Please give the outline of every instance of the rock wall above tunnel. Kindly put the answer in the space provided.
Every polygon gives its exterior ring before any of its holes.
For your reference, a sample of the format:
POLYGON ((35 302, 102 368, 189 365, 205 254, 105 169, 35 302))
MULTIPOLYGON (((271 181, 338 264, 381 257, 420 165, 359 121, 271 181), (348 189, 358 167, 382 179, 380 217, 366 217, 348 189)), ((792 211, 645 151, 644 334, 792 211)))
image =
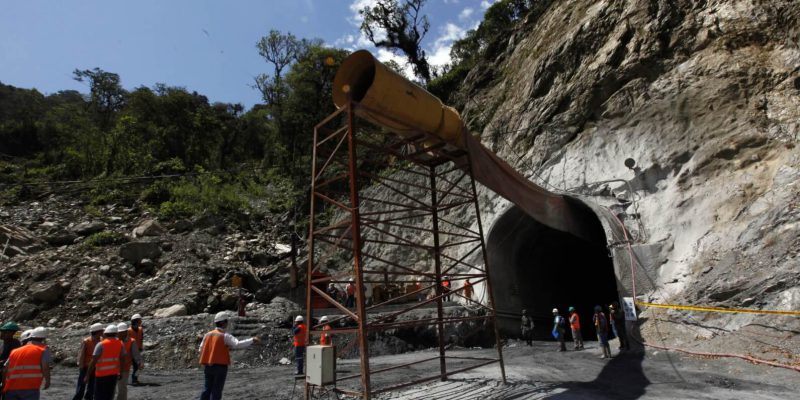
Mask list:
MULTIPOLYGON (((648 300, 669 302, 791 310, 800 309, 800 220, 798 179, 800 175, 800 68, 800 4, 790 1, 553 1, 520 23, 504 51, 495 59, 483 60, 469 75, 459 95, 470 99, 462 113, 471 126, 481 128, 484 143, 543 187, 589 198, 622 219, 636 237, 634 252, 643 255, 638 279, 651 283, 639 292, 648 300), (633 170, 623 165, 627 157, 637 161, 633 170), (626 182, 604 182, 619 178, 626 182)), ((677 342, 712 349, 728 346, 730 333, 763 325, 783 324, 796 332, 800 326, 798 319, 743 315, 692 314, 673 312, 658 315, 675 321, 677 342), (690 335, 682 333, 684 322, 702 326, 690 335)), ((510 205, 490 192, 481 190, 484 222, 488 226, 510 205)), ((627 257, 627 248, 614 248, 616 258, 627 257)), ((762 351, 779 352, 774 345, 762 351)), ((652 322, 652 311, 644 314, 652 322)))

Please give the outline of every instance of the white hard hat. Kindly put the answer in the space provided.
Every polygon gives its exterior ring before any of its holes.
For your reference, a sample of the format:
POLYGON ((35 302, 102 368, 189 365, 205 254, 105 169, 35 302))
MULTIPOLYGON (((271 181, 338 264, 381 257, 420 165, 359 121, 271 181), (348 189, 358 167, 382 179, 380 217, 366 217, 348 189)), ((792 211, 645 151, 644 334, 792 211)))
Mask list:
POLYGON ((354 280, 355 279, 351 278, 350 277, 349 282, 354 282, 354 280))
POLYGON ((48 335, 48 331, 47 328, 41 326, 36 328, 30 333, 30 338, 41 339, 46 339, 48 335))
POLYGON ((33 330, 24 330, 20 337, 20 341, 24 341, 28 340, 33 330))
POLYGON ((229 320, 229 316, 227 312, 223 311, 222 311, 220 312, 219 312, 215 315, 214 320, 215 323, 229 320))
POLYGON ((113 325, 108 325, 104 330, 104 334, 115 334, 118 332, 117 325, 111 324, 113 325))
POLYGON ((131 318, 131 320, 141 320, 142 318, 142 316, 141 315, 137 313, 138 314, 134 314, 131 318))
POLYGON ((121 323, 117 325, 117 329, 118 333, 121 332, 127 332, 128 328, 128 325, 125 323, 121 323))
POLYGON ((104 326, 100 323, 94 323, 96 324, 92 324, 89 329, 89 332, 92 333, 105 330, 104 329, 104 326))
POLYGON ((328 317, 326 316, 322 316, 319 321, 321 323, 329 322, 328 321, 328 317))
POLYGON ((554 313, 558 313, 560 311, 556 308, 555 308, 551 311, 554 313))
POLYGON ((294 321, 297 322, 302 322, 304 321, 304 317, 300 315, 298 315, 295 319, 294 321))

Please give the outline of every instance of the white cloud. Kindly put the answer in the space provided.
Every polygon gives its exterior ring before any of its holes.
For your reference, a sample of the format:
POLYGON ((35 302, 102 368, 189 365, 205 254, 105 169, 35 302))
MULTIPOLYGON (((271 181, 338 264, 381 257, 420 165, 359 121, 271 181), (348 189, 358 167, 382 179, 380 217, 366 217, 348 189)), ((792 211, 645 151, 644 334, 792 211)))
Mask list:
POLYGON ((459 0, 444 0, 444 3, 447 4, 455 4, 459 3, 459 0))
POLYGON ((395 54, 385 49, 381 49, 377 49, 377 54, 374 55, 378 60, 385 63, 390 60, 397 62, 402 68, 402 73, 408 78, 413 79, 414 75, 412 66, 408 63, 406 57, 395 54))
POLYGON ((468 7, 468 8, 463 9, 459 14, 458 18, 463 21, 464 20, 468 19, 474 12, 474 9, 468 7))
POLYGON ((484 10, 489 8, 495 1, 496 0, 482 0, 480 4, 481 8, 484 9, 484 10))

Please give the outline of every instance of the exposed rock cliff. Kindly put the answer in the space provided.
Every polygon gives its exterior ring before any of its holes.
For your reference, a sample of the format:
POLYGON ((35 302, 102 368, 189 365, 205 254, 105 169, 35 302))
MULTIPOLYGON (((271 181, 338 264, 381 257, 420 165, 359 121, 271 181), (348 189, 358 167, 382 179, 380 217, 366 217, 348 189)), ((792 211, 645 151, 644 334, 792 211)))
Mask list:
MULTIPOLYGON (((482 136, 483 142, 542 186, 555 191, 583 195, 600 204, 620 203, 619 214, 637 237, 638 247, 655 245, 657 255, 640 262, 640 281, 652 280, 642 298, 655 301, 782 310, 800 310, 800 187, 800 151, 797 147, 800 132, 800 4, 792 1, 632 1, 544 1, 518 26, 499 58, 483 61, 470 72, 460 94, 466 107, 461 113, 482 136), (624 167, 626 157, 637 161, 634 171, 624 167), (629 182, 594 184, 612 179, 623 179, 629 182), (629 204, 637 198, 638 213, 629 204)), ((744 351, 778 357, 797 345, 798 317, 647 311, 643 328, 644 337, 654 339, 655 321, 666 319, 676 322, 660 324, 660 335, 670 337, 666 344, 718 349, 739 346, 744 351), (768 345, 755 340, 771 336, 768 345)), ((484 224, 489 225, 509 206, 504 200, 485 190, 484 224)))

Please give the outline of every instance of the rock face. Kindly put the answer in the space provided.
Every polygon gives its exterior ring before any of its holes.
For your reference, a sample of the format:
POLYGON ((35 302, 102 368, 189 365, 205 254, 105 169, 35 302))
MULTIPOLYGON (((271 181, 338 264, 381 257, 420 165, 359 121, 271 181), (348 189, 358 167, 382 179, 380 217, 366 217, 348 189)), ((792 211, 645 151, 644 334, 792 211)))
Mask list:
MULTIPOLYGON (((627 203, 617 210, 640 245, 656 244, 663 250, 658 262, 639 264, 641 280, 651 279, 654 288, 643 294, 647 300, 684 303, 786 310, 800 309, 800 258, 800 186, 800 69, 800 8, 795 1, 748 2, 744 1, 605 1, 540 1, 535 11, 521 20, 506 44, 492 59, 483 60, 470 72, 459 95, 464 101, 463 117, 487 145, 544 188, 574 196, 586 196, 597 204, 627 203), (633 170, 623 164, 628 157, 636 161, 633 170), (638 199, 635 211, 629 199, 638 199)), ((718 350, 731 342, 725 331, 779 325, 798 331, 798 319, 749 315, 674 315, 678 320, 700 318, 716 328, 698 334, 715 339, 701 344, 694 342, 694 335, 676 334, 682 341, 718 350)), ((484 227, 489 225, 507 209, 509 203, 482 189, 484 227)), ((645 323, 644 333, 653 327, 645 323)))

